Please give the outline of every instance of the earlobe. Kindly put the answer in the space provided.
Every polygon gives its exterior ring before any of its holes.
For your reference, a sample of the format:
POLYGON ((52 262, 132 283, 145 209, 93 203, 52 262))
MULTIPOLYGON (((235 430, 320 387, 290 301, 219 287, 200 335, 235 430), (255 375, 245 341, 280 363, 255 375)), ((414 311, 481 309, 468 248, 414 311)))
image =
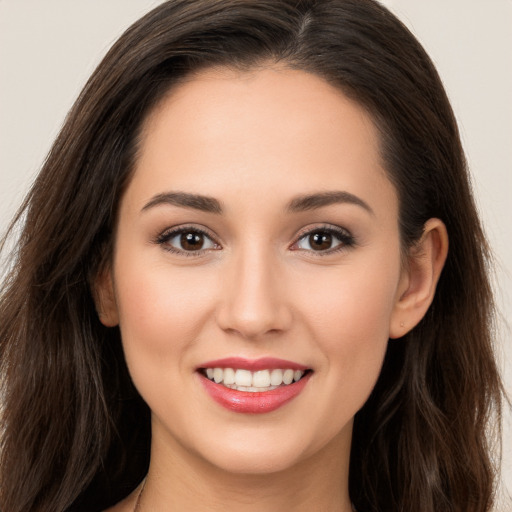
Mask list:
POLYGON ((111 269, 106 269, 99 272, 99 273, 94 281, 93 290, 93 296, 99 318, 102 324, 108 327, 112 327, 117 326, 119 322, 117 305, 115 297, 112 275, 111 269))
POLYGON ((423 235, 420 240, 410 249, 408 257, 403 269, 390 322, 389 338, 400 338, 415 327, 425 315, 433 300, 438 282, 448 253, 448 236, 446 227, 440 219, 432 218, 425 223, 423 235))

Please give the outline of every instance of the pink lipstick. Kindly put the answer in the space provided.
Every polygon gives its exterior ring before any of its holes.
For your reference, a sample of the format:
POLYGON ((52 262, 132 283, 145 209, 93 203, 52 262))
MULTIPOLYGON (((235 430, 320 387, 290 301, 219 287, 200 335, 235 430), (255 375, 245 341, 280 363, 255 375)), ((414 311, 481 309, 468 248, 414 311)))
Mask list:
POLYGON ((266 357, 253 360, 237 357, 231 357, 208 361, 201 365, 201 368, 213 368, 217 367, 224 368, 230 368, 243 369, 251 371, 255 371, 267 369, 270 370, 274 369, 289 368, 295 370, 307 370, 308 367, 294 362, 276 358, 266 357))
POLYGON ((300 394, 310 379, 312 372, 306 366, 289 361, 273 358, 263 358, 255 360, 251 360, 234 357, 209 361, 201 365, 198 369, 199 378, 206 391, 214 401, 230 411, 241 413, 259 414, 274 411, 287 403, 300 394))

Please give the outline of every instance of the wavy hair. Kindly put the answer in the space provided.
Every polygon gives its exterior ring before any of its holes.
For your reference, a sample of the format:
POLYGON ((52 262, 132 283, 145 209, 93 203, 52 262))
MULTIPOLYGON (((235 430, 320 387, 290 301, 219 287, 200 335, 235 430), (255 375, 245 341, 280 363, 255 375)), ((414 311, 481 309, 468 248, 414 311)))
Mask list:
POLYGON ((390 341, 382 372, 369 400, 356 415, 350 465, 349 494, 357 510, 368 512, 487 512, 493 504, 495 476, 491 455, 491 420, 499 420, 503 390, 492 350, 493 304, 488 277, 489 251, 475 208, 456 122, 438 74, 428 56, 408 29, 380 4, 371 0, 173 0, 160 5, 129 28, 107 53, 78 98, 9 231, 21 230, 0 295, 0 361, 2 397, 0 476, 0 509, 4 512, 100 511, 125 497, 143 478, 149 463, 150 419, 148 408, 132 385, 123 356, 118 328, 106 329, 97 319, 90 283, 110 258, 118 204, 132 173, 137 154, 141 124, 174 83, 201 69, 218 65, 247 70, 268 61, 316 74, 335 86, 368 111, 380 132, 380 149, 386 170, 398 193, 401 241, 405 249, 420 239, 425 221, 434 216, 446 223, 451 247, 432 305, 420 324, 402 339, 390 341))

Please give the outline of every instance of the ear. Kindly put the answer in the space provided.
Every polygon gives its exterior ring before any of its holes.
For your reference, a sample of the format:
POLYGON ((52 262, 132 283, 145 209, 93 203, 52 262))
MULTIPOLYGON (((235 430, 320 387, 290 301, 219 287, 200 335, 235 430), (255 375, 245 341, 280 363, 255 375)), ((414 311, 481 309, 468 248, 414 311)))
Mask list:
POLYGON ((426 222, 421 239, 410 250, 403 268, 396 296, 390 323, 389 338, 400 338, 415 327, 425 315, 433 300, 437 284, 448 253, 448 235, 445 225, 441 220, 434 218, 426 222))
POLYGON ((99 270, 100 271, 94 280, 92 292, 99 318, 102 324, 108 327, 113 327, 119 325, 119 318, 117 304, 115 297, 115 295, 111 268, 99 270))

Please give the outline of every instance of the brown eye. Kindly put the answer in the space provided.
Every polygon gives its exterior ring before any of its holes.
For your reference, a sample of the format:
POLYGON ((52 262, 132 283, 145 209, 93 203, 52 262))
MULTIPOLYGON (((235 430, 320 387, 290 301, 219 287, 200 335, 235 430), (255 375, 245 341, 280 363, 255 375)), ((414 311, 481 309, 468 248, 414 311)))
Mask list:
POLYGON ((332 234, 325 232, 317 232, 309 235, 309 244, 312 250, 319 251, 326 250, 331 248, 333 239, 332 234))
POLYGON ((213 249, 220 249, 221 247, 207 234, 198 229, 190 228, 181 228, 165 232, 156 239, 158 244, 168 251, 180 254, 191 255, 213 249))
POLYGON ((295 246, 297 249, 320 253, 329 254, 333 253, 339 250, 354 246, 354 239, 348 231, 342 228, 333 226, 333 227, 314 229, 305 234, 296 242, 295 246))
POLYGON ((191 232, 186 233, 182 233, 180 236, 180 242, 182 250, 190 251, 199 250, 203 248, 204 242, 204 235, 201 233, 191 232))

